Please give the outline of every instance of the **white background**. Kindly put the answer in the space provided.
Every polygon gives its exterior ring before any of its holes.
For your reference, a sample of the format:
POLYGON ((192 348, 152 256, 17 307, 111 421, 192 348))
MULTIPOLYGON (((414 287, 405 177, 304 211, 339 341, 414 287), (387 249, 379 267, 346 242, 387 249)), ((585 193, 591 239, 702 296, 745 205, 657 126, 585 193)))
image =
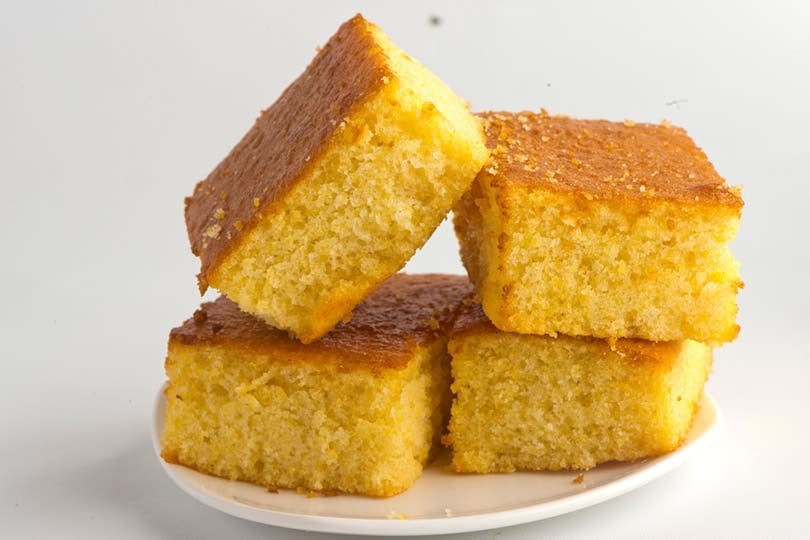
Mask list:
MULTIPOLYGON (((181 201, 243 135, 259 111, 271 103, 343 21, 359 10, 382 26, 400 46, 427 65, 477 109, 545 109, 577 116, 656 121, 666 118, 687 128, 729 182, 744 185, 745 210, 735 252, 742 263, 746 287, 740 297, 741 338, 719 350, 709 387, 726 415, 726 430, 713 447, 667 477, 614 501, 544 522, 469 535, 473 538, 693 537, 808 537, 810 522, 810 222, 808 218, 810 130, 810 3, 646 2, 305 2, 286 3, 164 2, 3 2, 0 11, 0 341, 2 372, 0 379, 0 538, 321 538, 241 521, 205 507, 183 494, 164 476, 149 444, 149 422, 153 397, 164 379, 162 364, 168 330, 187 318, 199 302, 194 276, 199 266, 187 247, 181 201), (439 27, 427 23, 432 14, 442 18, 439 27)), ((446 224, 410 264, 411 271, 462 272, 454 240, 446 224)))

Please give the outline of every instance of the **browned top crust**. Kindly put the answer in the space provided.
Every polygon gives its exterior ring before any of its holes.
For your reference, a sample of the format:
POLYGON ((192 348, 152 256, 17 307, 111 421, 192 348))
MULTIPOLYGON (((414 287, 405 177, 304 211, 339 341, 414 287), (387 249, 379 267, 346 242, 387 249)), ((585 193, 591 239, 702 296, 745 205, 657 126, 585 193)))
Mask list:
POLYGON ((490 160, 480 174, 493 176, 496 183, 516 183, 564 192, 580 193, 588 199, 631 199, 640 201, 658 199, 682 202, 716 204, 737 208, 742 207, 743 202, 738 188, 728 186, 715 170, 705 154, 682 129, 668 124, 638 124, 628 121, 621 123, 602 120, 579 120, 561 116, 553 116, 542 110, 538 113, 483 112, 478 115, 483 119, 489 147, 493 150, 490 160))
POLYGON ((200 287, 204 291, 209 270, 217 265, 248 231, 255 226, 273 203, 282 197, 313 165, 328 146, 328 142, 342 120, 380 88, 391 74, 382 50, 376 43, 372 33, 376 26, 357 15, 339 27, 337 32, 318 53, 302 75, 285 90, 276 102, 263 112, 250 130, 206 179, 196 185, 193 195, 185 199, 185 216, 192 252, 201 258, 200 287))
POLYGON ((681 349, 683 341, 668 341, 656 342, 639 339, 619 338, 598 338, 585 336, 575 337, 560 334, 556 337, 519 334, 500 331, 491 323, 480 305, 472 300, 472 295, 463 300, 450 333, 451 339, 474 335, 491 334, 501 334, 530 339, 561 340, 569 340, 589 343, 606 353, 610 350, 629 361, 638 362, 651 362, 656 363, 661 367, 666 367, 674 360, 681 349))
POLYGON ((472 294, 472 287, 465 276, 434 274, 407 275, 397 274, 386 281, 355 309, 351 322, 340 324, 319 340, 305 345, 249 314, 240 311, 235 303, 223 296, 212 302, 203 304, 191 319, 171 331, 170 342, 189 344, 224 344, 249 351, 282 352, 290 359, 315 360, 339 357, 341 364, 347 366, 364 366, 372 368, 400 368, 405 366, 415 345, 428 342, 441 333, 448 332, 454 320, 462 299, 472 294))

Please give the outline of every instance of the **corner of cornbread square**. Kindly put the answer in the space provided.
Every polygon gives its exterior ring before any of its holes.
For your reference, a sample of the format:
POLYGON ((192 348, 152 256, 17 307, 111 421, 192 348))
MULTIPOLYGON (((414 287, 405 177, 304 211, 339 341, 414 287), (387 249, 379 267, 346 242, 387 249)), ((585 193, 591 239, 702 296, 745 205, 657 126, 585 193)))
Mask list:
POLYGON ((289 331, 308 344, 341 322, 382 281, 397 272, 428 238, 468 187, 488 156, 480 120, 469 112, 468 105, 427 69, 396 47, 378 28, 358 15, 342 25, 303 73, 258 119, 242 140, 186 200, 185 215, 192 251, 201 258, 200 286, 203 291, 210 284, 241 307, 275 327, 289 331))
POLYGON ((742 284, 729 244, 737 232, 743 202, 738 188, 729 187, 684 130, 665 123, 659 125, 572 119, 540 113, 482 113, 492 155, 469 191, 454 209, 454 222, 464 262, 489 318, 500 330, 534 334, 557 334, 672 340, 690 339, 712 344, 733 340, 738 333, 736 295, 742 284))
POLYGON ((471 294, 471 285, 464 276, 398 274, 384 283, 357 308, 352 322, 340 325, 314 344, 304 345, 243 311, 225 297, 203 305, 192 318, 171 332, 166 367, 168 378, 162 457, 167 461, 229 479, 246 481, 273 488, 296 488, 322 492, 340 492, 389 497, 405 490, 417 479, 445 427, 450 405, 449 385, 450 369, 446 347, 447 333, 463 296, 471 294))
POLYGON ((526 335, 499 331, 487 320, 479 305, 472 305, 459 316, 450 337, 454 399, 446 442, 452 445, 452 466, 456 471, 482 473, 536 470, 588 469, 607 461, 626 461, 663 454, 680 446, 688 433, 697 410, 712 363, 712 348, 694 341, 654 342, 621 339, 611 340, 583 337, 526 335))

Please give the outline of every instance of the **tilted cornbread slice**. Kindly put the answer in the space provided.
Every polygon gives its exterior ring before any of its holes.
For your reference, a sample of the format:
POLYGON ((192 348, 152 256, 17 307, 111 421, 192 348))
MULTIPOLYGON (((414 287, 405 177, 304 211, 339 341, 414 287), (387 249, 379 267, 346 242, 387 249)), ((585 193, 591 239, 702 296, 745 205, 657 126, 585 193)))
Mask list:
POLYGON ((672 340, 691 339, 709 344, 733 340, 738 332, 736 294, 741 285, 738 265, 727 246, 737 232, 743 202, 738 189, 727 186, 707 158, 682 129, 665 124, 660 125, 623 123, 552 116, 542 113, 483 113, 492 157, 453 212, 462 258, 490 319, 500 330, 534 334, 557 334, 672 340))
POLYGON ((529 470, 589 469, 605 461, 636 459, 661 454, 675 449, 682 443, 692 424, 712 362, 712 351, 708 346, 692 341, 665 342, 541 336, 501 332, 491 325, 478 305, 472 305, 460 315, 451 334, 449 348, 452 358, 454 400, 446 443, 452 443, 452 466, 456 471, 484 473, 529 470))
POLYGON ((238 309, 234 303, 224 297, 203 305, 193 318, 171 332, 166 368, 169 380, 161 455, 165 460, 229 479, 248 481, 265 486, 389 496, 406 490, 419 476, 445 426, 449 411, 449 358, 446 351, 446 335, 461 298, 472 291, 465 276, 399 275, 388 280, 357 308, 352 322, 340 325, 314 344, 304 345, 238 309))
POLYGON ((186 221, 193 252, 201 257, 200 289, 212 285, 249 312, 278 328, 290 330, 304 343, 316 340, 348 315, 381 281, 397 272, 432 233, 470 184, 488 156, 480 120, 471 114, 466 103, 430 72, 391 43, 381 30, 358 15, 341 26, 305 71, 257 121, 241 141, 186 201, 186 221))

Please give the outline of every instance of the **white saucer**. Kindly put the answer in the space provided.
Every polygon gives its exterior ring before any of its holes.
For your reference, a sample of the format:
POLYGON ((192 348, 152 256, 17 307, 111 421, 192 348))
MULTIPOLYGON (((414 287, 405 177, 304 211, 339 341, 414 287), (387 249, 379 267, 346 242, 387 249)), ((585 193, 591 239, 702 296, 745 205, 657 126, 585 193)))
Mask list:
MULTIPOLYGON (((713 399, 705 394, 698 415, 684 445, 676 451, 660 457, 631 463, 609 463, 585 472, 583 483, 575 483, 576 472, 546 473, 537 472, 488 475, 461 475, 452 473, 446 468, 447 456, 428 467, 418 481, 405 493, 385 499, 345 495, 310 498, 287 489, 273 494, 259 486, 212 477, 182 466, 169 464, 159 458, 164 470, 177 485, 200 502, 226 513, 248 520, 287 528, 344 534, 377 535, 421 535, 455 533, 490 529, 544 519, 587 507, 629 492, 665 474, 684 462, 708 443, 720 424, 720 414, 713 399)), ((159 457, 165 400, 162 388, 156 400, 152 433, 154 450, 159 457)))

